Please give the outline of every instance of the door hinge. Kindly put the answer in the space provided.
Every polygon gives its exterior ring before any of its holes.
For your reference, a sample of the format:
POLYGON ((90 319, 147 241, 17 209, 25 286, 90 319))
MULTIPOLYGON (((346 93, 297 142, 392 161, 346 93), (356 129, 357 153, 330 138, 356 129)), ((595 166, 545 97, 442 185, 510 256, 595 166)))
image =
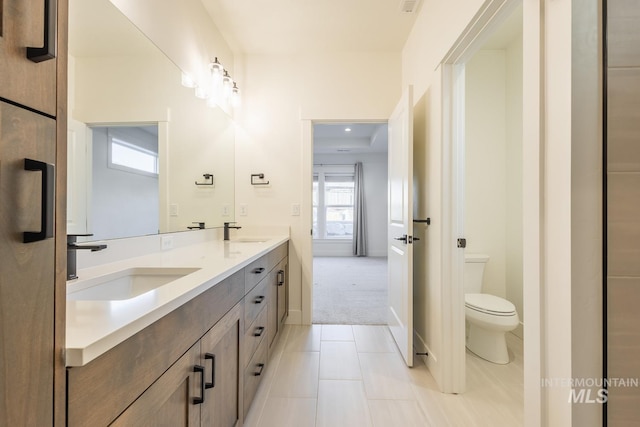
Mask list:
POLYGON ((466 248, 466 243, 467 243, 465 238, 458 238, 457 241, 457 248, 466 248))

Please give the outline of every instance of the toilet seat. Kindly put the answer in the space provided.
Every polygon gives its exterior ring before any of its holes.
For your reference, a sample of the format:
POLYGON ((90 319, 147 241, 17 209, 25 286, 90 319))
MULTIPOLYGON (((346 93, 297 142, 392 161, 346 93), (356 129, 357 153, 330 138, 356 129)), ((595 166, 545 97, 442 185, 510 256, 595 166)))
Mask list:
POLYGON ((489 294, 475 293, 477 294, 465 294, 465 306, 470 309, 483 313, 496 316, 513 316, 516 312, 515 306, 509 301, 499 297, 489 294))

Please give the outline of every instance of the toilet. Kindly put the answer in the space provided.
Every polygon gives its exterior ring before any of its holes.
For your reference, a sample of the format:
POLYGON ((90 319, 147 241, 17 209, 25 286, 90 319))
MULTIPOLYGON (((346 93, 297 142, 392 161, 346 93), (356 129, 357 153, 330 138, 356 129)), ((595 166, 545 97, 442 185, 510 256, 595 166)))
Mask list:
POLYGON ((466 346, 471 352, 488 361, 498 364, 509 364, 509 359, 506 342, 505 333, 515 329, 519 323, 519 317, 514 305, 505 299, 490 294, 482 293, 482 284, 485 265, 489 259, 489 255, 477 254, 465 254, 464 286, 465 294, 465 315, 468 326, 466 346))

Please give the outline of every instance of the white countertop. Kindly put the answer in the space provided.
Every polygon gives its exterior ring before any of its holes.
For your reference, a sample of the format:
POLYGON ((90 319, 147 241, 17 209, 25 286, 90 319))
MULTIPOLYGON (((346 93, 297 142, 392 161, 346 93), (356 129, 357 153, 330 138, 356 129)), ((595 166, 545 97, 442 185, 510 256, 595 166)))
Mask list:
POLYGON ((156 289, 131 299, 118 301, 77 301, 67 300, 66 317, 66 366, 82 366, 104 353, 234 273, 289 239, 288 235, 271 236, 263 242, 240 242, 215 240, 128 259, 84 269, 78 271, 79 279, 67 282, 68 294, 75 288, 82 287, 83 282, 107 274, 134 267, 165 267, 200 268, 198 270, 156 289))

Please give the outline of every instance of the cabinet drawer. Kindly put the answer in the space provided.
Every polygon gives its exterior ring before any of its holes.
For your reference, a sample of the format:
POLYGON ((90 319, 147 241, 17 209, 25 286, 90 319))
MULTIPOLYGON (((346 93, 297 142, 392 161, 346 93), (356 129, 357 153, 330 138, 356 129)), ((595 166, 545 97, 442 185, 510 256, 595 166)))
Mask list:
POLYGON ((245 418, 249 409, 263 375, 267 366, 267 340, 263 339, 253 357, 250 361, 244 372, 244 412, 245 418))
POLYGON ((284 243, 279 246, 248 265, 245 269, 245 293, 247 293, 263 279, 267 276, 270 271, 288 254, 288 243, 284 243))
POLYGON ((252 325, 247 328, 244 339, 244 345, 245 357, 241 367, 246 367, 263 338, 267 335, 267 310, 264 306, 262 310, 252 325))
POLYGON ((245 324, 245 333, 258 316, 264 307, 266 307, 268 302, 268 296, 267 281, 263 280, 249 293, 245 296, 245 312, 244 316, 245 324))
POLYGON ((257 260, 248 265, 245 269, 245 293, 249 293, 263 278, 267 276, 271 268, 269 264, 270 254, 266 254, 257 260))

